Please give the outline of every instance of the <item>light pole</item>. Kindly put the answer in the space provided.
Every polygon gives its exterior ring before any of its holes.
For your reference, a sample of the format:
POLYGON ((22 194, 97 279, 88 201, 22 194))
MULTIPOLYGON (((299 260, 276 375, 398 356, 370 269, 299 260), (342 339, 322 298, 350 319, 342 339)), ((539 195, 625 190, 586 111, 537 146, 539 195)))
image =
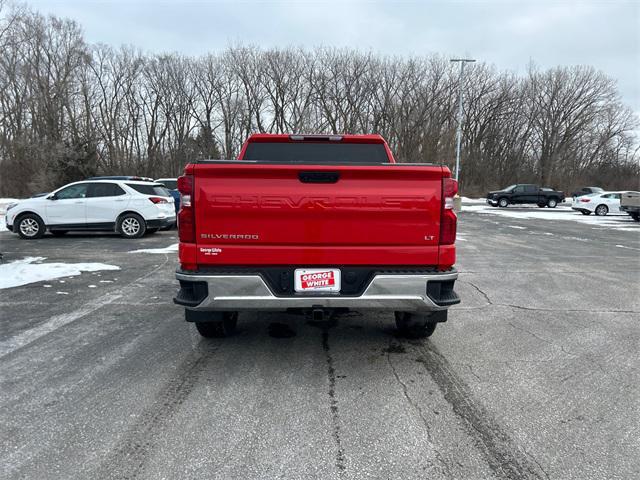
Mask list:
POLYGON ((474 59, 461 58, 459 59, 451 59, 450 62, 459 62, 460 64, 459 84, 458 115, 457 121, 458 121, 456 137, 456 157, 455 180, 459 181, 460 161, 461 138, 462 132, 463 106, 463 90, 464 68, 466 63, 471 63, 477 61, 474 59))

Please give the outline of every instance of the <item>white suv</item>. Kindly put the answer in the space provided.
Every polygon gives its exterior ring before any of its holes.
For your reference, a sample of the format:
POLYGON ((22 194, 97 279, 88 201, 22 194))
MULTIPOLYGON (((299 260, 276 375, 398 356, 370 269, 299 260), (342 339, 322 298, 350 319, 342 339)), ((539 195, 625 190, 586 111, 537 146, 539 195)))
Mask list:
POLYGON ((127 238, 138 238, 147 233, 153 233, 159 229, 174 226, 176 219, 174 200, 170 193, 163 185, 148 182, 119 180, 91 180, 72 183, 44 196, 23 200, 9 205, 6 214, 7 229, 18 234, 25 239, 34 239, 42 237, 47 229, 54 235, 63 235, 69 231, 115 231, 127 238))

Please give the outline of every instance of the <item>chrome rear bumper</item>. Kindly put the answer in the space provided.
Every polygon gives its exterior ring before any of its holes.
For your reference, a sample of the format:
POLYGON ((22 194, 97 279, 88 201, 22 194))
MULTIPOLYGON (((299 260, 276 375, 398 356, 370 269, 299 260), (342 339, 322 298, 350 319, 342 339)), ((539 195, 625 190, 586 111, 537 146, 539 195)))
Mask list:
POLYGON ((281 311, 291 309, 303 309, 322 308, 331 309, 376 310, 422 312, 441 311, 460 301, 452 288, 453 283, 458 275, 456 271, 430 274, 376 274, 360 296, 343 296, 335 294, 297 294, 286 296, 276 296, 269 288, 262 277, 258 274, 208 275, 176 272, 176 278, 181 282, 181 289, 174 302, 191 310, 200 311, 243 311, 250 310, 281 311), (447 284, 451 289, 447 291, 447 298, 434 296, 433 291, 441 289, 433 289, 428 293, 427 285, 429 282, 447 284))

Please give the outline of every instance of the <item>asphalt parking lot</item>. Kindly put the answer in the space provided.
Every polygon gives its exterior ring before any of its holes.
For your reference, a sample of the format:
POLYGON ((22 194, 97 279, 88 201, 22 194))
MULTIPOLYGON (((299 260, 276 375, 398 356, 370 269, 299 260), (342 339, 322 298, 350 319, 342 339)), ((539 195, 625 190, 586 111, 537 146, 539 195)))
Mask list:
POLYGON ((315 324, 300 316, 277 314, 241 314, 239 335, 223 340, 204 340, 182 318, 182 310, 173 304, 175 253, 130 252, 137 249, 164 248, 177 242, 175 230, 131 241, 112 235, 77 235, 26 242, 7 232, 0 232, 0 249, 8 262, 26 257, 46 257, 45 262, 98 262, 121 267, 0 290, 0 477, 10 479, 162 478, 411 479, 621 479, 640 478, 640 229, 626 217, 616 217, 630 226, 622 231, 575 222, 537 221, 463 211, 459 225, 458 266, 461 273, 456 289, 463 300, 428 341, 404 340, 394 336, 392 315, 352 313, 339 318, 336 324, 315 324))

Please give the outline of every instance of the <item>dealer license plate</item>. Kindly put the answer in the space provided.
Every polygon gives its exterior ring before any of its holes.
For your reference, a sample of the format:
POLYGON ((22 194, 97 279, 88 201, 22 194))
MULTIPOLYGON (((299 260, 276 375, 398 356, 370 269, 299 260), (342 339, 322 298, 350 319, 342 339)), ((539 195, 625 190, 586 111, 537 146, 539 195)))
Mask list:
POLYGON ((341 273, 339 269, 323 269, 296 269, 294 274, 295 292, 321 291, 328 292, 339 292, 341 287, 341 273))

